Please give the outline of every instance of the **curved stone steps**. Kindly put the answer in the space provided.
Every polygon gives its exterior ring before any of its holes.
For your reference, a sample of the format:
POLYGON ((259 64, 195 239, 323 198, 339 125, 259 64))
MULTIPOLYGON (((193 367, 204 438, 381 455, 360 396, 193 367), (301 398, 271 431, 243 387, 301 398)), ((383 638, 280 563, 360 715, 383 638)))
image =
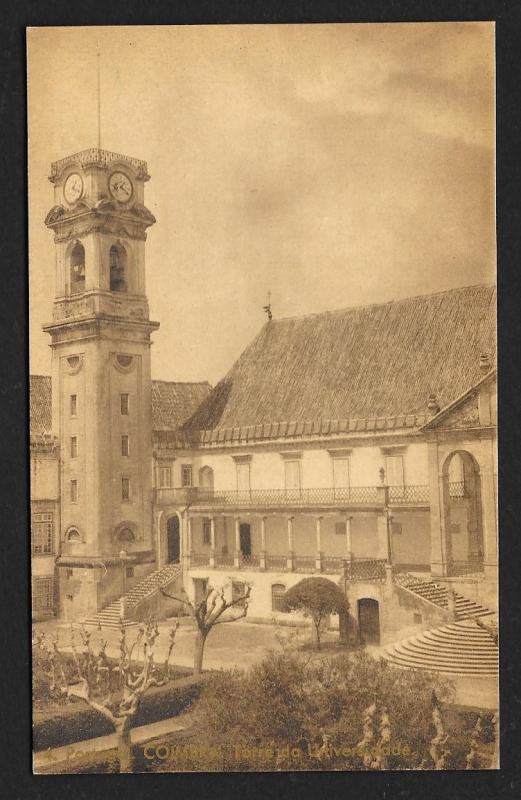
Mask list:
POLYGON ((395 666, 464 675, 498 675, 498 648, 490 634, 482 629, 472 620, 456 622, 423 632, 388 647, 383 653, 383 657, 395 666))

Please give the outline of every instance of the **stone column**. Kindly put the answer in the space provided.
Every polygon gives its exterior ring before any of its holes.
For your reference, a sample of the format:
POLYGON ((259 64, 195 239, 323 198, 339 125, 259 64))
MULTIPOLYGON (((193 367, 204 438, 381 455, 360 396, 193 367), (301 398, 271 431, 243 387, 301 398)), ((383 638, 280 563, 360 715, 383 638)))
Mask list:
POLYGON ((186 516, 187 528, 187 550, 184 556, 184 560, 186 568, 189 569, 191 564, 191 558, 193 547, 193 518, 187 514, 186 516))
POLYGON ((240 517, 236 516, 235 519, 235 541, 234 564, 234 568, 240 568, 241 564, 240 536, 240 517))
POLYGON ((385 560, 387 563, 388 557, 388 523, 386 514, 382 512, 378 514, 376 518, 377 528, 377 551, 374 557, 380 560, 385 560))
POLYGON ((261 544, 259 564, 259 568, 262 570, 266 570, 266 520, 267 518, 263 516, 261 519, 261 527, 260 531, 261 535, 261 544))
POLYGON ((346 530, 346 534, 345 547, 346 545, 345 559, 349 562, 353 561, 352 538, 352 533, 351 526, 352 516, 346 514, 345 520, 346 530))
POLYGON ((294 560, 293 537, 293 521, 294 517, 290 516, 287 519, 288 545, 287 562, 287 571, 294 571, 294 560))
POLYGON ((448 566, 447 547, 445 528, 445 515, 443 491, 443 476, 439 462, 437 441, 433 440, 428 442, 428 467, 430 502, 430 527, 431 549, 431 573, 433 577, 441 577, 447 575, 448 566))
POLYGON ((317 515, 316 520, 316 571, 321 573, 322 569, 322 559, 323 555, 322 548, 322 541, 321 536, 322 532, 321 527, 322 517, 317 515))
POLYGON ((215 558, 215 519, 212 515, 210 518, 210 562, 209 566, 214 569, 216 565, 215 558))
POLYGON ((485 576, 494 581, 497 577, 497 549, 498 545, 497 536, 497 503, 496 496, 494 454, 495 442, 492 438, 482 441, 482 462, 480 466, 481 488, 481 519, 483 536, 484 564, 485 576))

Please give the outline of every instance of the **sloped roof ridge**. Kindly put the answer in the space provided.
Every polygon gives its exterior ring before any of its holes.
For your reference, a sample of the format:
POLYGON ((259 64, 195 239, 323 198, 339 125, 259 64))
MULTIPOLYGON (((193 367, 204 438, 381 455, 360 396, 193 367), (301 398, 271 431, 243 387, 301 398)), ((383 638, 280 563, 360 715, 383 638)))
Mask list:
POLYGON ((421 294, 399 298, 364 304, 357 304, 345 307, 301 314, 292 315, 281 317, 273 317, 271 321, 266 322, 261 330, 271 323, 286 322, 286 321, 310 319, 330 315, 340 315, 348 312, 404 303, 409 303, 417 300, 431 298, 460 291, 467 291, 471 289, 497 288, 495 282, 481 282, 481 283, 466 285, 438 291, 430 293, 421 294))

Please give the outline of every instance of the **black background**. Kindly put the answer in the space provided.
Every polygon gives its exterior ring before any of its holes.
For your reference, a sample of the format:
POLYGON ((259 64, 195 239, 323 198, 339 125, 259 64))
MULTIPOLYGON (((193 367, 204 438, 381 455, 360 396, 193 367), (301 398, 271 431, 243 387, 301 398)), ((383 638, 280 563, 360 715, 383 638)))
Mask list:
POLYGON ((1 347, 0 490, 1 496, 0 537, 2 572, 0 578, 0 714, 0 796, 13 800, 35 798, 80 798, 103 797, 120 793, 149 798, 179 796, 196 798, 214 795, 262 794, 268 798, 288 798, 299 794, 348 798, 415 798, 425 795, 443 798, 514 797, 521 795, 519 739, 521 682, 520 655, 520 553, 521 525, 519 435, 521 399, 520 281, 521 101, 521 2, 514 0, 498 2, 424 2, 420 0, 377 2, 250 2, 155 2, 102 2, 42 1, 3 6, 0 17, 1 214, 0 257, 1 347), (497 61, 497 170, 500 426, 501 676, 501 770, 497 772, 324 773, 98 776, 32 776, 31 770, 30 658, 28 428, 27 202, 25 26, 106 25, 434 21, 495 20, 497 61))

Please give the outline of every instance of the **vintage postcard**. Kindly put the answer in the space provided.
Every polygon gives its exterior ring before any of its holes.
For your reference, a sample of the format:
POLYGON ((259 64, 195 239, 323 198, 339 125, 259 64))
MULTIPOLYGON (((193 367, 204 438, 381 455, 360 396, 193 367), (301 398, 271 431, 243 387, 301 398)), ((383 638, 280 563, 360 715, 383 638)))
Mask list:
POLYGON ((499 768, 496 417, 495 71, 493 23, 452 23, 30 28, 28 36, 30 294, 30 420, 34 772, 43 773, 341 771, 495 769, 499 768))

